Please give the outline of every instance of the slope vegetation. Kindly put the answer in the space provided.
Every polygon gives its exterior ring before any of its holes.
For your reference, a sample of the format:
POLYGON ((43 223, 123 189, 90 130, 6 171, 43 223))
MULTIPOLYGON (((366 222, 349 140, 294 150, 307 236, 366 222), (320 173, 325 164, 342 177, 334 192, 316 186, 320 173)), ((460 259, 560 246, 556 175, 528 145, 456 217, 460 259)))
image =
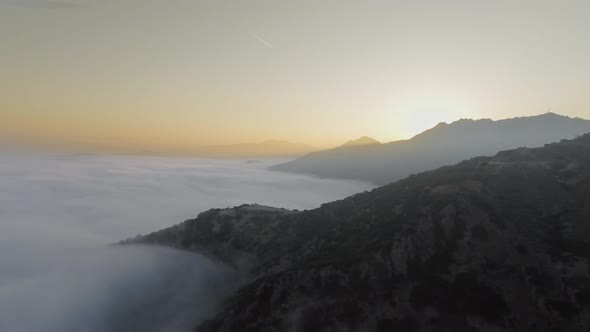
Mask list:
POLYGON ((492 157, 481 157, 406 178, 407 179, 303 212, 248 205, 227 209, 214 209, 176 226, 124 242, 156 244, 203 252, 232 263, 243 257, 251 257, 255 262, 250 281, 227 300, 216 316, 196 327, 196 331, 559 331, 589 331, 590 320, 590 134, 579 138, 530 149, 524 148, 501 152, 492 157))

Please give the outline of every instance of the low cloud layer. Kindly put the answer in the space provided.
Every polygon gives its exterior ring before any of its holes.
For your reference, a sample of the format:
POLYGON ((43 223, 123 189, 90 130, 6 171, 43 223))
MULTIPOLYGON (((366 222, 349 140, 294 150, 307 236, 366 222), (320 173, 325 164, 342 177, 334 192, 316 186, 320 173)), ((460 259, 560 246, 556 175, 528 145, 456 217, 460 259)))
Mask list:
POLYGON ((235 288, 240 280, 240 272, 201 256, 169 249, 152 247, 113 247, 107 248, 78 250, 74 252, 63 252, 57 257, 37 256, 39 266, 50 264, 37 273, 32 273, 3 281, 0 287, 0 331, 81 331, 88 332, 121 331, 187 331, 208 314, 212 313, 217 302, 235 288))
POLYGON ((207 160, 203 159, 118 156, 15 154, 1 153, 0 158, 0 319, 0 331, 39 331, 183 331, 211 313, 217 303, 239 284, 241 272, 198 255, 161 248, 108 246, 108 244, 139 233, 145 233, 178 223, 212 207, 226 207, 250 202, 289 208, 305 209, 367 189, 371 186, 361 182, 326 180, 266 171, 266 167, 280 161, 207 160))

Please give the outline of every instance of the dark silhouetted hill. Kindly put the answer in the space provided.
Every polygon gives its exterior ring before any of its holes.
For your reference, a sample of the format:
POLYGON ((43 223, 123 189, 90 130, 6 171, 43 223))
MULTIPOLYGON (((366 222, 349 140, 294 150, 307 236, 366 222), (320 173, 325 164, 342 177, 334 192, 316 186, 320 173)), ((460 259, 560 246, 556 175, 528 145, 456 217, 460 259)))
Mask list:
POLYGON ((383 144, 375 144, 349 147, 345 149, 339 148, 310 153, 293 161, 273 166, 272 170, 309 174, 323 177, 366 180, 378 184, 385 184, 419 172, 437 168, 481 155, 492 155, 498 151, 520 147, 537 147, 564 139, 570 139, 590 131, 590 121, 577 118, 571 118, 551 113, 537 116, 525 117, 494 121, 488 119, 476 120, 462 119, 450 124, 442 123, 410 139, 383 144))
MULTIPOLYGON (((501 152, 492 157, 479 157, 450 166, 408 177, 400 181, 307 211, 300 212, 254 205, 245 205, 229 209, 214 209, 176 226, 123 242, 156 244, 197 251, 231 262, 244 255, 254 257, 256 263, 248 283, 226 301, 216 316, 198 326, 195 331, 397 331, 411 332, 442 331, 588 331, 590 327, 590 134, 574 140, 566 140, 539 148, 522 148, 501 152)), ((435 129, 418 139, 433 139, 435 129)), ((454 126, 469 125, 468 120, 454 126)))

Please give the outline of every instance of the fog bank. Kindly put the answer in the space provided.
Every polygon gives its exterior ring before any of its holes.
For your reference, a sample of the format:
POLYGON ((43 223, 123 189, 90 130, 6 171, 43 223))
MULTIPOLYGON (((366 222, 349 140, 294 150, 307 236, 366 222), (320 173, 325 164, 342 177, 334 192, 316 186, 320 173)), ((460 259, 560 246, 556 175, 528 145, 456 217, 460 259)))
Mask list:
MULTIPOLYGON (((37 263, 45 268, 35 272, 3 280, 0 289, 0 331, 80 331, 89 332, 122 331, 188 331, 201 319, 212 313, 217 303, 237 286, 242 277, 241 272, 198 255, 164 248, 132 246, 66 251, 52 257, 37 255, 37 263)), ((27 264, 34 267, 35 261, 28 260, 27 264)))
POLYGON ((370 188, 369 184, 361 182, 325 180, 303 176, 270 172, 265 169, 279 160, 263 160, 259 161, 123 156, 66 155, 0 153, 0 312, 0 330, 5 331, 182 331, 194 326, 196 320, 206 317, 219 302, 243 280, 243 272, 195 254, 154 247, 117 247, 109 244, 136 234, 149 232, 178 223, 212 207, 226 207, 250 202, 289 208, 305 209, 370 188))

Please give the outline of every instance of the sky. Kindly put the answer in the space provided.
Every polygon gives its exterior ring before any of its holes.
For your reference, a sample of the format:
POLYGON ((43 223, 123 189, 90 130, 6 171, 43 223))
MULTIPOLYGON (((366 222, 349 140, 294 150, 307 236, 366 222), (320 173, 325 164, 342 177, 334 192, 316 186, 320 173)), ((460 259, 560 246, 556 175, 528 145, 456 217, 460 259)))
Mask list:
POLYGON ((41 0, 0 0, 0 135, 5 138, 119 148, 185 150, 197 146, 281 139, 324 147, 334 146, 365 134, 385 142, 410 137, 442 121, 449 122, 466 117, 495 119, 540 114, 548 110, 573 117, 590 118, 590 5, 588 1, 273 1, 102 0, 45 1, 41 0))

